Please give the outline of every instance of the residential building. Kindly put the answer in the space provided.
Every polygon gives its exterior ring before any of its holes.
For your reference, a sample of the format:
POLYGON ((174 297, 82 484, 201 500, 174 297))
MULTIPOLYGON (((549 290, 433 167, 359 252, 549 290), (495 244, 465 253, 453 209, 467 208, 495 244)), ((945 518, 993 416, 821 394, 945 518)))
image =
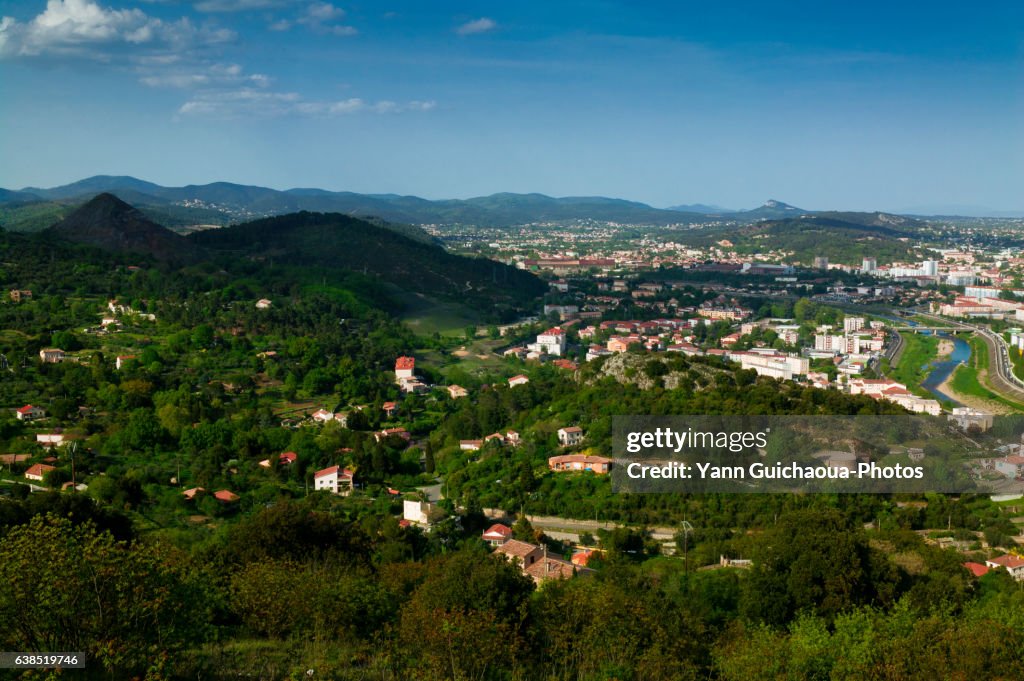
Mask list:
POLYGON ((327 410, 321 408, 314 412, 311 417, 315 422, 320 423, 325 423, 334 420, 334 413, 327 410))
POLYGON ((560 356, 565 353, 567 345, 566 332, 558 327, 554 327, 540 334, 536 338, 536 342, 528 345, 527 348, 532 351, 551 355, 560 356))
POLYGON ((572 427, 568 427, 560 428, 557 432, 559 444, 563 446, 573 446, 579 444, 584 438, 583 430, 579 427, 574 426, 572 427))
POLYGON ((23 476, 28 480, 42 482, 47 474, 55 469, 55 467, 47 464, 37 463, 28 468, 23 476))
POLYGON ((469 394, 468 390, 458 385, 452 385, 447 387, 447 390, 451 399, 456 399, 460 398, 467 397, 469 394))
POLYGON ((403 500, 403 519, 413 524, 421 526, 428 527, 439 519, 440 511, 434 504, 425 501, 407 500, 403 500))
POLYGON ((960 428, 965 431, 973 428, 983 432, 989 430, 992 426, 994 418, 993 414, 969 407, 954 407, 948 419, 955 423, 960 428))
POLYGON ((1017 556, 1008 554, 987 560, 985 565, 993 569, 1004 568, 1016 581, 1024 581, 1024 558, 1017 556))
POLYGON ((237 502, 240 498, 238 495, 229 490, 224 489, 214 492, 213 496, 220 502, 226 504, 237 502))
POLYGON ((397 380, 404 378, 413 378, 415 367, 415 357, 401 356, 396 361, 395 367, 396 379, 397 380))
POLYGON ((118 355, 115 360, 115 370, 121 370, 125 366, 127 362, 132 361, 137 359, 137 355, 118 355))
POLYGON ((508 379, 508 383, 509 387, 513 387, 526 384, 529 382, 529 378, 526 376, 521 374, 512 377, 508 379))
POLYGON ((43 408, 31 405, 26 405, 15 410, 17 420, 28 422, 45 417, 46 416, 46 412, 43 408))
POLYGON ((744 353, 730 353, 730 359, 740 362, 742 369, 754 369, 758 375, 787 380, 791 380, 798 375, 806 375, 809 371, 809 359, 795 355, 774 354, 754 352, 746 352, 744 353))
POLYGON ((499 555, 517 565, 523 570, 529 567, 544 556, 544 551, 539 547, 529 543, 514 539, 509 539, 495 549, 495 554, 499 555))
POLYGON ((39 350, 39 354, 40 360, 45 363, 57 363, 62 362, 65 358, 65 354, 63 350, 56 348, 47 348, 39 350))
POLYGON ((607 474, 612 466, 612 459, 598 456, 578 454, 571 454, 551 457, 548 460, 549 469, 556 472, 592 471, 596 474, 607 474))
POLYGON ((493 525, 482 533, 482 540, 491 545, 496 547, 504 544, 512 538, 512 530, 507 526, 499 523, 493 525))
POLYGON ((58 446, 64 444, 65 440, 64 434, 60 432, 55 432, 51 433, 36 433, 36 439, 37 443, 47 448, 58 446))
POLYGON ((864 317, 857 317, 849 316, 844 318, 844 331, 847 333, 852 333, 864 329, 866 321, 864 317))
POLYGON ((319 470, 314 473, 314 488, 318 491, 327 491, 333 494, 345 496, 349 494, 353 488, 354 478, 354 472, 349 469, 336 465, 323 469, 319 470))
POLYGON ((1024 479, 1024 456, 1008 456, 1001 459, 997 459, 994 463, 995 470, 1010 479, 1024 479))
POLYGON ((264 298, 259 300, 255 304, 256 309, 268 309, 272 307, 272 301, 264 298))

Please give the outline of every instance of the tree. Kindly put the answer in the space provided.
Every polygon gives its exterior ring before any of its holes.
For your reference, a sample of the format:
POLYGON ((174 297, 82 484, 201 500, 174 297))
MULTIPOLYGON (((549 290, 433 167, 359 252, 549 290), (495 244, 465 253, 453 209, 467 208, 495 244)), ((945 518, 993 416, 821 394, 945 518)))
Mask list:
POLYGON ((155 546, 132 546, 115 541, 110 534, 98 532, 92 524, 74 525, 69 519, 50 515, 34 517, 27 525, 14 528, 0 541, 0 619, 6 623, 0 632, 0 645, 9 650, 84 651, 90 663, 105 669, 112 679, 139 676, 160 656, 172 653, 188 642, 203 637, 208 630, 208 610, 193 583, 174 567, 174 562, 163 548, 155 546))
POLYGON ((807 611, 831 618, 858 605, 866 604, 889 605, 895 600, 895 587, 900 577, 895 567, 869 547, 866 537, 848 518, 835 510, 801 510, 788 513, 779 518, 778 523, 763 535, 753 554, 754 566, 744 586, 740 609, 750 618, 774 625, 788 623, 798 612, 807 611))

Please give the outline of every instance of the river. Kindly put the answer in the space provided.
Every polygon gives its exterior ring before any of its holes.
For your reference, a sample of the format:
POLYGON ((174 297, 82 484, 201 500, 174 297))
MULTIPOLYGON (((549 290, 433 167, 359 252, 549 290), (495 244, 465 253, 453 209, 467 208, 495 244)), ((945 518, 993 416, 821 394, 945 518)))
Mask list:
MULTIPOLYGON (((955 335, 940 331, 937 335, 941 338, 952 340, 954 347, 952 352, 946 359, 934 361, 925 366, 932 369, 922 382, 922 387, 930 392, 941 401, 949 401, 961 407, 959 402, 942 392, 939 387, 952 373, 960 364, 964 363, 970 358, 971 349, 968 343, 955 335)), ((923 330, 922 334, 932 333, 923 330)))
MULTIPOLYGON (((952 352, 946 359, 933 361, 924 366, 931 369, 923 381, 921 385, 940 401, 947 401, 962 407, 961 403, 942 392, 939 387, 952 373, 961 364, 967 362, 971 354, 971 348, 969 344, 958 336, 944 332, 937 332, 938 337, 951 340, 955 346, 952 352)), ((910 326, 918 326, 918 322, 904 318, 886 317, 885 318, 910 326)), ((920 331, 921 335, 932 335, 932 331, 920 331)))

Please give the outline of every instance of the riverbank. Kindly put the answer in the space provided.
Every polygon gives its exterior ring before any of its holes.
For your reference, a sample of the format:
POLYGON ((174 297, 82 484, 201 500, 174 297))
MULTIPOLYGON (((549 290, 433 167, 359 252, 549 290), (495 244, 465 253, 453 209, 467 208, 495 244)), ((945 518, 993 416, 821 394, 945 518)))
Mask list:
POLYGON ((976 386, 976 390, 988 392, 982 384, 982 376, 974 373, 975 369, 962 365, 948 375, 945 380, 938 386, 938 390, 964 406, 999 415, 1017 413, 1014 409, 1000 402, 977 395, 964 390, 957 390, 955 386, 963 388, 968 385, 976 386))

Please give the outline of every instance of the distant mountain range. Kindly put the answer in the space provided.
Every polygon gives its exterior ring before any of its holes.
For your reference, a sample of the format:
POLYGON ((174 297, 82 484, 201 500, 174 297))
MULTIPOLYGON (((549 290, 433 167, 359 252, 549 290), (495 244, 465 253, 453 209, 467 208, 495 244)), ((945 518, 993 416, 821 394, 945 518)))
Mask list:
POLYGON ((504 227, 531 223, 589 221, 658 226, 681 226, 714 222, 747 223, 812 215, 830 215, 829 211, 810 211, 773 199, 752 210, 734 210, 706 204, 685 204, 662 209, 638 202, 606 197, 552 197, 541 194, 502 193, 467 199, 429 200, 414 196, 327 191, 314 188, 298 188, 281 191, 264 187, 223 182, 179 187, 167 187, 133 177, 100 175, 53 188, 27 187, 20 190, 0 189, 0 226, 11 231, 38 231, 67 216, 73 209, 99 193, 110 193, 131 204, 153 221, 184 233, 202 225, 223 226, 254 219, 303 211, 339 213, 364 218, 372 217, 391 223, 504 227))
POLYGON ((100 193, 110 193, 135 206, 154 221, 176 230, 204 224, 222 226, 256 218, 305 211, 338 213, 360 217, 373 217, 392 223, 501 227, 530 223, 592 221, 654 226, 687 225, 721 220, 743 222, 796 217, 810 212, 773 199, 752 210, 739 211, 701 204, 695 204, 661 209, 639 202, 603 197, 552 197, 541 194, 502 193, 467 199, 435 200, 392 194, 363 194, 306 188, 284 190, 223 182, 179 187, 166 187, 128 176, 102 175, 54 188, 27 187, 19 191, 0 190, 0 225, 16 231, 37 231, 64 217, 74 206, 100 193))

